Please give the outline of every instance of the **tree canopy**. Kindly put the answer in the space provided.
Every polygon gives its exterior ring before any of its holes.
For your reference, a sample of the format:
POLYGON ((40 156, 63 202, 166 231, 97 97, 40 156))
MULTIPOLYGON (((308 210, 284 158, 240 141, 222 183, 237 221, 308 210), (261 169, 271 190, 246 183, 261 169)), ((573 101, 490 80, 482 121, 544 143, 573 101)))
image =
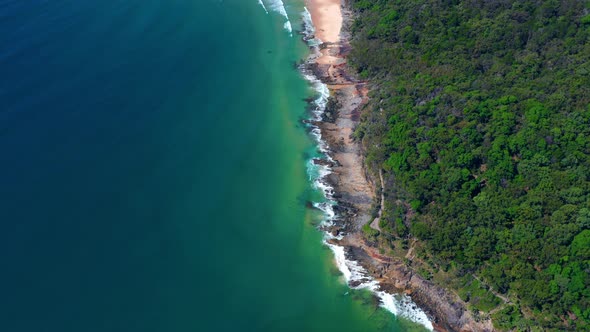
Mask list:
POLYGON ((403 238, 416 237, 424 244, 429 258, 437 268, 459 270, 477 275, 501 293, 517 301, 518 305, 500 310, 492 315, 497 328, 506 330, 533 327, 560 330, 590 330, 590 87, 590 1, 560 0, 491 0, 351 0, 357 15, 352 27, 353 43, 350 59, 363 78, 370 78, 373 85, 370 102, 355 133, 366 149, 366 162, 373 171, 383 170, 387 181, 386 193, 389 204, 383 223, 392 235, 403 238))

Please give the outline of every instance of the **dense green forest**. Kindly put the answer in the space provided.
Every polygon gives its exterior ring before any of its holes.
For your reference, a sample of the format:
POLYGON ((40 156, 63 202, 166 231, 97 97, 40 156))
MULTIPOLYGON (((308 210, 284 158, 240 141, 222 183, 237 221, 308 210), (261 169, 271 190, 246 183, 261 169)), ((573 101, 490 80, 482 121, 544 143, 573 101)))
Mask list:
POLYGON ((353 36, 350 60, 362 77, 372 81, 371 102, 366 108, 355 134, 366 149, 366 162, 372 172, 383 171, 386 178, 386 209, 377 240, 391 246, 398 240, 419 241, 421 258, 432 268, 425 276, 440 270, 453 274, 459 280, 469 275, 480 281, 476 290, 467 283, 454 286, 475 311, 491 316, 496 328, 503 330, 590 330, 590 1, 426 0, 350 0, 357 16, 351 28, 353 36), (473 295, 482 289, 497 294, 494 299, 474 301, 473 295))

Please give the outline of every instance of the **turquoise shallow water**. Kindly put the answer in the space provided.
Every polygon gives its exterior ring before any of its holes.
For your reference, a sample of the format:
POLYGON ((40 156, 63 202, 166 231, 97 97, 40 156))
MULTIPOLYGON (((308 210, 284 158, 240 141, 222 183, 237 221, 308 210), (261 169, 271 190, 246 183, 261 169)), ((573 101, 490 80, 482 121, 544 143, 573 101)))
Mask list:
MULTIPOLYGON (((0 0, 0 157, 0 295, 0 331, 406 331, 414 328, 375 305, 374 299, 366 292, 349 292, 339 276, 330 251, 321 244, 322 235, 314 226, 322 216, 304 207, 307 201, 322 199, 312 188, 306 170, 306 161, 317 151, 300 120, 307 117, 305 99, 313 93, 292 64, 306 56, 306 46, 283 29, 284 18, 274 12, 267 15, 255 0, 92 0, 84 1, 0 0)), ((296 30, 302 3, 291 1, 287 7, 296 30)))

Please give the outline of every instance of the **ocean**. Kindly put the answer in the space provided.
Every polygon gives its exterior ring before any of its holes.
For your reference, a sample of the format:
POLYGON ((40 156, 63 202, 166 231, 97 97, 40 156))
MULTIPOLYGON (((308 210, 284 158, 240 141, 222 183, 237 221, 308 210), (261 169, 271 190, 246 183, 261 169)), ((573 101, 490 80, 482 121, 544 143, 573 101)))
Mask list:
POLYGON ((257 0, 0 0, 0 243, 0 331, 8 331, 360 331, 422 331, 422 326, 390 313, 368 289, 351 290, 317 226, 326 220, 325 213, 308 205, 330 204, 316 183, 320 170, 310 167, 310 159, 322 155, 313 134, 303 120, 313 116, 306 100, 319 98, 318 89, 307 81, 296 64, 308 57, 309 47, 301 40, 303 1, 257 0))

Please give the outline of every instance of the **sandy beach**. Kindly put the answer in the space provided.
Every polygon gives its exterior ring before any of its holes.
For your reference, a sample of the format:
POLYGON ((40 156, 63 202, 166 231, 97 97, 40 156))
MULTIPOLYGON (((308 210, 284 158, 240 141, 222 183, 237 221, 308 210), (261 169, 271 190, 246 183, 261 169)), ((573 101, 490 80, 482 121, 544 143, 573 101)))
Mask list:
POLYGON ((341 4, 340 0, 307 0, 306 5, 311 14, 312 20, 316 29, 316 37, 327 43, 338 43, 340 40, 340 33, 343 21, 341 10, 341 4))

